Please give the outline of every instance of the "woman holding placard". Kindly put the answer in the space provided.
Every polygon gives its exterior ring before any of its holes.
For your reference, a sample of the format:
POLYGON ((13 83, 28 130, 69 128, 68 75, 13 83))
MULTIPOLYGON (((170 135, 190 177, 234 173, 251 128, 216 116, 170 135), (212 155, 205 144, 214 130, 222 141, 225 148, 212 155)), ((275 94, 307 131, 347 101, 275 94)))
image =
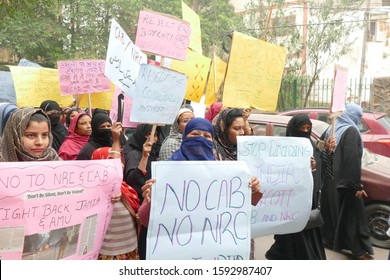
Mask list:
MULTIPOLYGON (((183 140, 179 149, 173 153, 171 158, 168 160, 181 161, 211 161, 215 160, 213 149, 214 132, 214 128, 208 120, 201 118, 194 118, 189 121, 185 127, 183 135, 183 140)), ((138 215, 142 224, 147 228, 149 221, 151 188, 156 179, 147 180, 142 188, 142 194, 145 199, 140 208, 138 215)), ((262 195, 260 191, 260 183, 254 175, 250 180, 249 185, 252 191, 252 202, 253 200, 253 196, 262 195)))
MULTIPOLYGON (((320 228, 321 224, 315 224, 311 225, 308 223, 304 230, 294 233, 279 235, 274 235, 274 242, 270 248, 266 253, 266 258, 270 260, 325 260, 326 258, 325 251, 323 245, 320 228)), ((322 186, 321 170, 321 152, 311 140, 311 136, 312 124, 310 118, 305 114, 296 114, 289 122, 287 126, 286 136, 299 137, 303 137, 309 139, 313 146, 314 156, 311 157, 311 163, 313 179, 312 209, 316 209, 318 206, 320 190, 322 186)))

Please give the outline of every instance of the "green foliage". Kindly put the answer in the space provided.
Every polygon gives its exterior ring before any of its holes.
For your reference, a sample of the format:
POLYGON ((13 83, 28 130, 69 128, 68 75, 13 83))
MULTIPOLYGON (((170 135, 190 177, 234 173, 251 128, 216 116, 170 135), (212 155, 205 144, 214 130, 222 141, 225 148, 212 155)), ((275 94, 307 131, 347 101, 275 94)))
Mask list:
MULTIPOLYGON (((305 65, 308 69, 308 75, 305 79, 305 83, 308 83, 304 97, 304 105, 305 107, 313 86, 323 70, 331 63, 337 62, 339 58, 349 52, 356 38, 352 36, 356 30, 362 29, 363 23, 359 17, 362 13, 360 8, 364 1, 362 0, 323 0, 325 1, 311 0, 307 0, 308 21, 307 25, 303 24, 296 24, 298 21, 291 18, 294 13, 289 5, 285 5, 279 1, 275 1, 271 9, 270 1, 257 1, 253 0, 247 7, 248 14, 246 22, 248 29, 248 33, 259 38, 266 38, 268 42, 274 43, 286 47, 287 51, 286 71, 283 79, 288 83, 302 75, 303 66, 305 65), (272 16, 267 29, 267 21, 271 10, 272 16), (307 30, 307 39, 303 37, 305 27, 307 30), (306 52, 306 57, 301 58, 306 52)), ((304 10, 304 2, 302 0, 295 4, 301 4, 301 17, 304 10)), ((295 13, 299 14, 299 8, 295 8, 295 13)))
MULTIPOLYGON (((48 67, 56 67, 56 60, 75 59, 105 59, 111 23, 111 19, 115 18, 134 42, 135 40, 139 12, 145 8, 153 11, 171 15, 181 18, 182 16, 180 0, 71 0, 9 0, 0 2, 0 48, 5 48, 18 58, 25 58, 36 62, 48 67)), ((212 45, 221 45, 223 35, 233 31, 240 23, 240 18, 235 17, 233 6, 226 0, 199 0, 199 6, 198 16, 200 16, 204 54, 208 55, 212 45)), ((186 5, 190 5, 190 0, 185 0, 186 5)))

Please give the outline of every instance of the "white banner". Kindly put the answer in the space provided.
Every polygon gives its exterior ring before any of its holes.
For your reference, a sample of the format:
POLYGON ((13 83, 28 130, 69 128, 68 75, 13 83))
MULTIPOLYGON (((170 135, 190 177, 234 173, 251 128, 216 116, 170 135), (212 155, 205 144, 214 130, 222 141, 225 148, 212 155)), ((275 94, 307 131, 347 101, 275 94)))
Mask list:
POLYGON ((156 182, 152 187, 152 195, 150 219, 148 230, 147 259, 152 260, 172 259, 223 260, 227 259, 242 260, 249 259, 250 249, 250 230, 251 192, 248 184, 250 177, 247 165, 242 162, 194 161, 165 161, 152 163, 152 178, 156 178, 156 182))
POLYGON ((171 125, 174 121, 176 116, 180 109, 186 92, 187 77, 183 74, 177 72, 152 65, 142 64, 137 81, 136 93, 133 99, 132 112, 131 110, 130 120, 134 122, 138 122, 156 124, 167 124, 171 125))
POLYGON ((141 63, 147 63, 147 57, 131 40, 119 24, 113 18, 112 20, 106 59, 105 70, 104 74, 119 88, 125 93, 130 96, 133 96, 135 91, 135 85, 141 63))
POLYGON ((254 175, 260 180, 261 188, 263 195, 257 206, 253 207, 251 220, 252 228, 252 238, 274 234, 283 234, 297 232, 301 231, 307 223, 310 213, 312 202, 313 180, 312 176, 310 158, 313 153, 313 149, 309 140, 305 138, 289 137, 248 136, 238 137, 238 160, 247 162, 251 172, 254 175))

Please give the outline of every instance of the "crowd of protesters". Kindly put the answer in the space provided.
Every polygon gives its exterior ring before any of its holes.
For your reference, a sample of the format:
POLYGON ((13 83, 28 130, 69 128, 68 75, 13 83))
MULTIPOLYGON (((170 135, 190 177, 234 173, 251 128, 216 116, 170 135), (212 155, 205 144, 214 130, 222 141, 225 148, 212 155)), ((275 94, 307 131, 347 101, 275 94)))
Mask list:
MULTIPOLYGON (((0 161, 5 162, 32 161, 91 160, 98 159, 121 158, 123 166, 123 180, 120 193, 113 196, 114 209, 98 259, 145 259, 152 186, 156 179, 151 177, 151 165, 152 161, 173 160, 223 160, 237 160, 237 136, 253 135, 254 133, 248 121, 251 109, 227 108, 223 107, 221 102, 211 105, 204 118, 195 117, 194 112, 187 106, 183 106, 178 113, 172 125, 154 130, 151 124, 138 124, 129 138, 121 123, 110 119, 107 111, 96 108, 92 114, 79 108, 61 108, 56 101, 46 100, 37 108, 18 108, 15 104, 5 103, 0 104, 0 161)), ((336 119, 334 136, 328 131, 325 136, 325 149, 318 148, 316 143, 312 143, 314 152, 311 160, 314 185, 312 197, 312 210, 316 209, 321 203, 321 212, 324 222, 321 226, 310 227, 296 233, 274 235, 275 241, 265 255, 267 259, 326 260, 324 243, 336 251, 350 250, 355 258, 366 260, 373 259, 373 250, 369 238, 370 234, 363 206, 364 191, 360 184, 362 148, 362 141, 357 125, 362 115, 361 109, 358 105, 349 104, 343 114, 336 119)), ((312 124, 307 115, 297 115, 292 118, 288 125, 286 137, 304 137, 310 139, 312 124)), ((260 192, 261 181, 254 175, 248 184, 254 194, 260 192)), ((250 259, 254 259, 254 243, 252 239, 250 259)))

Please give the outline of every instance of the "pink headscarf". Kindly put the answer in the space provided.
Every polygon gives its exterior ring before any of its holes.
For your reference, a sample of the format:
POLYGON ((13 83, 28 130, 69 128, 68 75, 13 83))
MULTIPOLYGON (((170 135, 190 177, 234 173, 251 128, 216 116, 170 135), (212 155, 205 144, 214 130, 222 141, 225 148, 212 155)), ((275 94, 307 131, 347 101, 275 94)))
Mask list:
POLYGON ((213 118, 219 113, 222 107, 222 102, 216 102, 212 104, 209 109, 205 115, 205 119, 210 120, 208 121, 212 122, 213 118))
POLYGON ((90 137, 89 135, 80 135, 75 132, 78 120, 83 116, 89 114, 83 113, 79 113, 81 114, 78 114, 71 120, 70 125, 68 131, 68 135, 65 139, 60 148, 58 152, 58 155, 64 160, 76 160, 78 154, 80 150, 88 141, 90 137))

